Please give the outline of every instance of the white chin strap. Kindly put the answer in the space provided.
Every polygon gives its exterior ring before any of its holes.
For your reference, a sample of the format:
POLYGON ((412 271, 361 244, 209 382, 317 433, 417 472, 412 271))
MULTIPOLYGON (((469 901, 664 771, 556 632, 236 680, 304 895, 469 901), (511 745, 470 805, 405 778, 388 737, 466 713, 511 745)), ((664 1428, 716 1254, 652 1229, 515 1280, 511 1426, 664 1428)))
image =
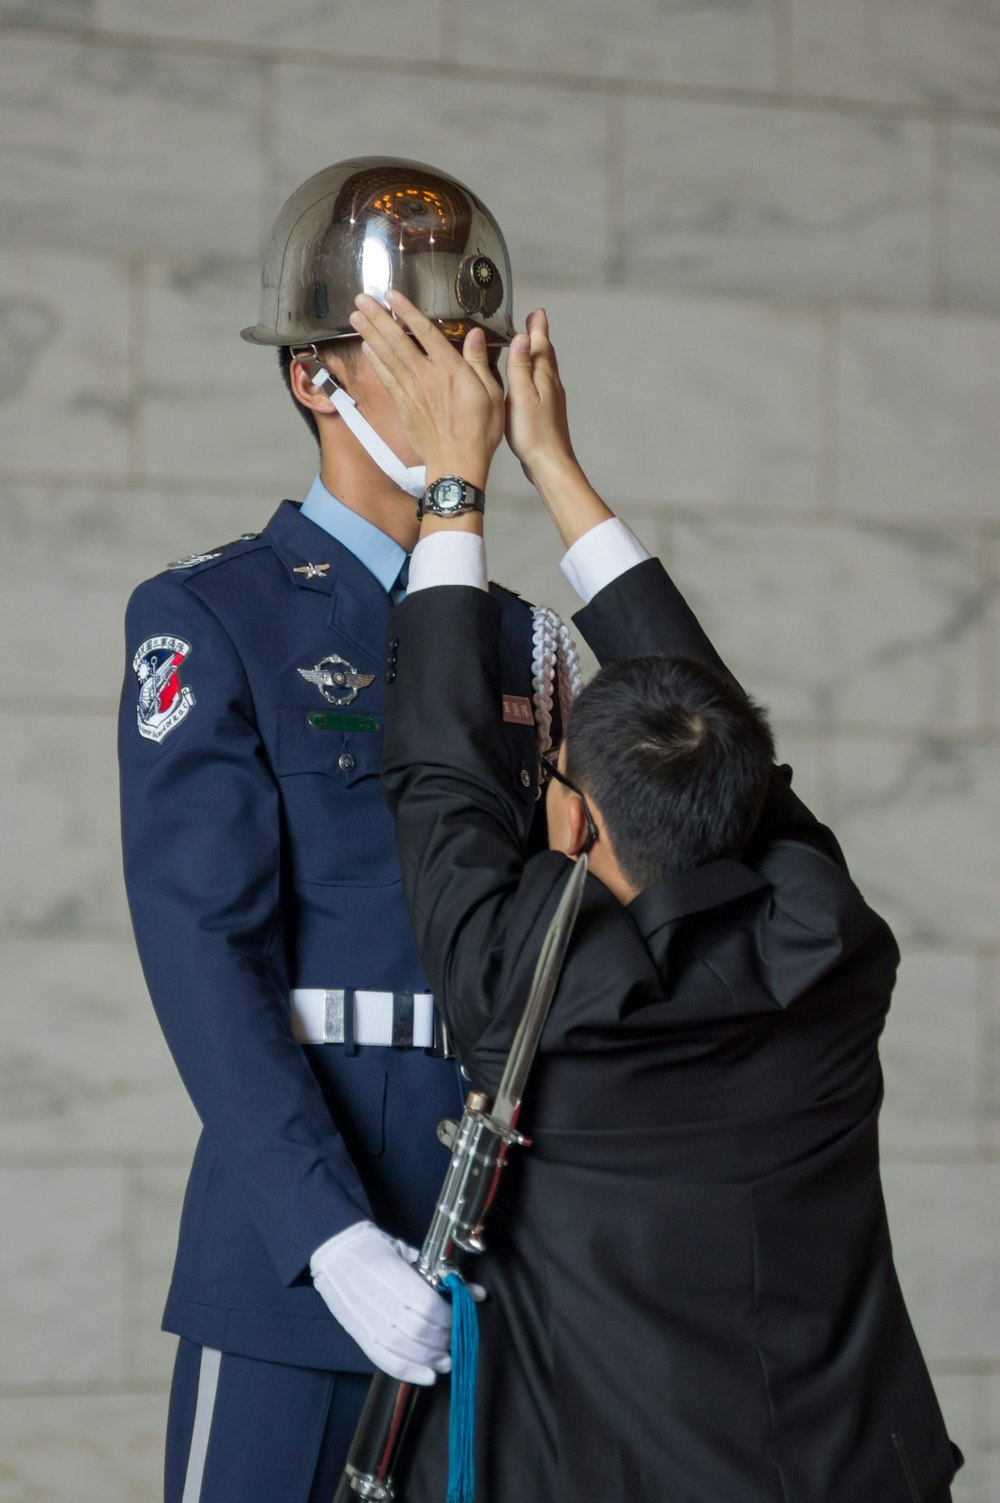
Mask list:
POLYGON ((381 471, 405 492, 415 498, 422 497, 426 488, 426 468, 422 465, 406 467, 388 446, 358 409, 354 400, 325 368, 320 367, 311 378, 314 387, 323 390, 354 436, 381 471))

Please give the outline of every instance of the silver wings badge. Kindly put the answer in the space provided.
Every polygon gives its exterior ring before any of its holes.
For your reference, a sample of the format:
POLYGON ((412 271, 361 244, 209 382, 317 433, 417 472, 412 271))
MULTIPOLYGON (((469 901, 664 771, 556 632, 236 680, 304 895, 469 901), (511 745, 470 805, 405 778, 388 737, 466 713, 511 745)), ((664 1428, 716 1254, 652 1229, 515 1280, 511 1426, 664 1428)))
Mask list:
POLYGON ((345 706, 353 702, 359 690, 369 686, 374 682, 375 674, 359 674, 350 663, 335 654, 323 658, 311 669, 301 668, 297 670, 301 676, 318 687, 324 698, 330 703, 337 706, 345 706))

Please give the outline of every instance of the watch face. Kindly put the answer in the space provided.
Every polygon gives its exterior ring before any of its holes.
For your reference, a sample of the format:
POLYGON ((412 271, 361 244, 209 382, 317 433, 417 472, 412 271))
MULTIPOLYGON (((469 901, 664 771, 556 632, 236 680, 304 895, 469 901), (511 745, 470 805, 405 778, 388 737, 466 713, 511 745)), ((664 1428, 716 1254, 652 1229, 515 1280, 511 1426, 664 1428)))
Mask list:
POLYGON ((446 478, 437 482, 432 486, 429 501, 435 511, 448 512, 463 508, 466 498, 466 491, 465 486, 460 480, 452 478, 446 478))

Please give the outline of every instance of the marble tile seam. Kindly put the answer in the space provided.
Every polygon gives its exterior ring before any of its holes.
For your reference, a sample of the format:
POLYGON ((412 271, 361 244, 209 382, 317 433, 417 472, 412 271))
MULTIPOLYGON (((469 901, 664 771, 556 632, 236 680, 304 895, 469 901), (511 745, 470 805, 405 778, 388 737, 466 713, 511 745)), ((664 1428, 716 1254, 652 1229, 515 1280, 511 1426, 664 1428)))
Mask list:
POLYGON ((147 333, 146 311, 148 302, 147 273, 146 259, 140 255, 134 254, 128 258, 128 319, 126 355, 128 375, 128 395, 126 449, 126 478, 131 481, 144 470, 144 433, 141 395, 145 358, 145 344, 147 333))
MULTIPOLYGON (((784 734, 816 742, 821 745, 834 745, 839 742, 872 743, 890 742, 894 745, 922 746, 929 743, 936 746, 989 747, 1000 746, 1000 729, 990 726, 975 725, 942 727, 931 723, 920 725, 905 725, 852 720, 829 722, 782 718, 781 724, 784 734)), ((726 643, 720 645, 725 656, 726 643)))
POLYGON ((705 503, 703 508, 684 501, 668 503, 664 510, 686 513, 685 520, 696 520, 700 515, 710 522, 736 522, 778 524, 784 521, 792 525, 819 528, 838 522, 847 528, 867 529, 889 535, 915 532, 959 536, 972 536, 988 541, 1000 536, 1000 521, 971 515, 925 514, 903 516, 897 511, 855 507, 842 503, 828 506, 805 506, 798 508, 761 505, 754 503, 705 503))
MULTIPOLYGON (((950 514, 923 514, 901 518, 898 512, 844 505, 820 505, 812 500, 796 506, 763 502, 693 501, 680 496, 653 503, 647 498, 631 498, 608 494, 608 504, 628 522, 629 515, 687 522, 793 525, 816 528, 839 522, 844 528, 871 529, 889 533, 942 533, 1000 541, 1000 519, 950 514)), ((116 494, 196 494, 204 499, 246 497, 248 505, 277 504, 284 494, 278 481, 272 486, 262 485, 258 476, 181 476, 148 472, 134 477, 75 469, 72 476, 42 469, 16 469, 0 466, 0 484, 42 489, 105 489, 116 494)), ((490 506, 540 511, 540 505, 529 491, 490 489, 490 506)))
POLYGON ((979 1038, 977 1087, 981 1106, 978 1116, 979 1141, 995 1151, 1000 1151, 1000 958, 997 954, 981 953, 978 958, 977 1001, 979 1038))
POLYGON ((123 1255, 121 1296, 124 1314, 121 1329, 120 1360, 122 1373, 126 1376, 142 1371, 142 1320, 143 1310, 142 1287, 142 1218, 140 1178, 145 1165, 143 1161, 126 1165, 124 1174, 122 1246, 123 1255))
MULTIPOLYGON (((834 722, 804 719, 785 719, 782 723, 783 734, 824 744, 840 739, 868 741, 890 741, 895 744, 922 744, 929 741, 948 745, 985 746, 1000 746, 1000 727, 981 722, 942 726, 933 722, 918 724, 871 720, 844 720, 834 722)), ((80 700, 14 696, 7 698, 0 691, 0 716, 62 716, 107 719, 117 716, 118 700, 80 700)))
MULTIPOLYGON (((241 476, 230 479, 216 475, 209 479, 176 475, 160 476, 147 472, 137 476, 75 467, 71 475, 37 467, 18 469, 0 466, 0 485, 14 485, 27 487, 94 490, 98 488, 114 493, 151 492, 187 493, 196 491, 207 499, 246 496, 249 502, 257 502, 277 496, 278 483, 269 486, 261 483, 259 477, 241 476)), ((308 468, 310 476, 317 466, 312 459, 310 468, 305 464, 302 468, 303 475, 308 468)))
POLYGON ((989 724, 1000 724, 1000 633, 1000 551, 997 537, 988 537, 979 550, 981 591, 992 596, 991 606, 984 612, 980 633, 979 650, 980 673, 979 696, 985 718, 989 724))
POLYGON ((950 133, 946 122, 935 121, 932 127, 930 201, 931 227, 931 274, 930 307, 947 311, 950 305, 950 247, 951 225, 950 178, 950 133))
POLYGON ((832 516, 837 514, 838 478, 838 436, 840 428, 840 395, 841 317, 838 309, 830 308, 821 317, 821 337, 820 356, 817 451, 818 480, 817 489, 817 513, 832 516))
POLYGON ((990 961, 1000 955, 1000 937, 995 945, 985 944, 980 941, 962 939, 955 941, 950 941, 916 937, 906 942, 906 956, 916 958, 920 956, 942 956, 990 961))
POLYGON ((744 89, 715 84, 689 84, 614 77, 600 74, 572 74, 548 70, 465 64, 447 60, 411 62, 371 53, 339 53, 323 49, 286 48, 239 43, 217 39, 188 39, 73 26, 40 28, 18 23, 0 23, 0 39, 48 41, 69 40, 88 44, 235 61, 273 63, 283 66, 327 67, 333 70, 365 70, 430 79, 451 79, 548 89, 569 93, 615 91, 632 97, 727 104, 901 120, 951 119, 1000 126, 1000 110, 952 103, 936 105, 928 102, 844 98, 834 95, 804 93, 794 90, 744 89))
POLYGON ((272 223, 274 207, 269 194, 269 185, 277 180, 280 174, 279 163, 280 124, 279 119, 279 96, 276 67, 266 66, 262 69, 261 86, 260 151, 258 187, 258 233, 261 257, 265 254, 272 223))
MULTIPOLYGON (((117 716, 118 699, 68 696, 57 698, 38 696, 6 695, 0 687, 0 715, 59 715, 66 714, 79 716, 107 718, 117 716)), ((123 594, 121 605, 124 614, 125 598, 123 594)))
POLYGON ((792 0, 773 0, 772 9, 772 66, 773 84, 775 92, 782 94, 791 92, 793 76, 793 35, 792 0))
POLYGON ((911 1167, 968 1166, 987 1166, 1000 1163, 1000 1152, 994 1149, 960 1148, 936 1150, 924 1147, 912 1150, 896 1147, 883 1147, 880 1151, 880 1162, 885 1165, 911 1167))
MULTIPOLYGON (((917 516, 902 518, 896 513, 820 507, 811 502, 798 506, 760 502, 695 502, 681 498, 653 502, 649 499, 609 494, 608 503, 627 521, 634 518, 712 525, 792 525, 814 530, 837 524, 845 530, 872 530, 888 535, 913 533, 981 536, 985 541, 1000 536, 1000 522, 972 516, 917 516)), ((192 478, 148 473, 131 480, 120 475, 113 478, 76 471, 73 478, 47 471, 16 472, 0 468, 0 484, 46 492, 57 486, 61 491, 92 491, 99 488, 112 494, 156 499, 163 494, 196 494, 207 501, 245 497, 249 506, 280 500, 280 484, 263 487, 257 479, 192 478)), ((494 514, 499 510, 543 514, 540 504, 532 491, 491 488, 489 507, 494 514)), ((553 531, 553 567, 558 562, 557 545, 553 531)))
MULTIPOLYGON (((831 317, 865 315, 878 320, 904 321, 908 318, 938 317, 954 324, 1000 325, 1000 302, 996 307, 950 302, 948 307, 931 307, 927 300, 890 301, 861 295, 826 297, 798 293, 786 298, 767 291, 758 293, 672 286, 669 281, 646 279, 634 272, 627 286, 611 285, 605 279, 556 277, 549 273, 536 276, 520 274, 517 290, 526 285, 537 296, 622 294, 638 303, 652 295, 667 305, 751 312, 821 324, 831 317)), ((137 266, 145 275, 150 269, 199 267, 246 268, 248 285, 259 279, 259 255, 193 254, 166 254, 154 248, 141 249, 126 255, 110 250, 68 247, 65 239, 50 242, 37 241, 32 248, 37 254, 63 255, 99 265, 120 263, 126 272, 137 266)), ((25 246, 16 240, 5 240, 0 233, 0 255, 26 255, 25 246)), ((2 467, 0 478, 5 474, 45 473, 36 469, 2 467)), ((120 471, 95 472, 104 474, 110 483, 121 481, 120 471)), ((144 287, 137 307, 144 309, 149 296, 144 287)), ((239 333, 234 327, 233 340, 235 349, 239 333)))
POLYGON ((439 0, 439 53, 442 60, 457 66, 461 41, 462 0, 439 0))
MULTIPOLYGON (((942 934, 930 929, 928 925, 918 920, 919 927, 907 928, 905 918, 897 917, 891 923, 892 932, 904 956, 919 948, 939 949, 945 954, 954 956, 956 960, 967 958, 972 951, 988 951, 1000 958, 1000 939, 986 938, 982 934, 965 936, 953 942, 946 940, 942 934)), ((881 911, 884 906, 884 899, 875 899, 875 906, 881 911)), ((831 823, 836 833, 839 833, 837 819, 833 819, 831 823)), ((866 890, 870 887, 866 879, 861 881, 862 888, 866 890)), ((857 863, 851 861, 851 865, 856 874, 857 863)), ((997 1149, 991 1149, 995 1162, 997 1149)))
POLYGON ((605 285, 614 288, 624 288, 626 281, 626 141, 625 112, 620 95, 608 98, 606 109, 605 162, 605 285))
MULTIPOLYGON (((0 925, 0 943, 21 943, 36 944, 42 940, 46 944, 91 942, 96 943, 135 944, 131 928, 126 924, 119 925, 95 923, 87 926, 70 927, 64 925, 26 924, 16 925, 6 924, 0 925)), ((115 838, 118 832, 111 832, 115 838)))
POLYGON ((130 927, 95 926, 93 931, 83 932, 68 930, 46 932, 43 936, 38 929, 18 930, 9 925, 0 925, 0 945, 36 945, 40 937, 45 937, 47 947, 62 944, 77 946, 84 942, 105 946, 122 947, 128 950, 134 948, 134 937, 130 927))
POLYGON ((941 1358, 928 1359, 928 1368, 933 1376, 953 1376, 988 1377, 1000 1375, 1000 1361, 983 1359, 941 1358))
POLYGON ((101 1381, 72 1383, 43 1383, 24 1385, 0 1382, 0 1399, 41 1398, 115 1398, 133 1395, 168 1395, 170 1386, 169 1380, 135 1378, 125 1379, 118 1383, 109 1383, 101 1381))
POLYGON ((995 963, 993 957, 980 955, 977 959, 976 992, 975 996, 976 1012, 975 1022, 976 1030, 974 1116, 975 1133, 977 1146, 984 1151, 997 1153, 1000 1148, 996 1128, 997 1037, 994 1013, 994 977, 995 963))
POLYGON ((40 1150, 36 1151, 0 1152, 0 1172, 12 1170, 31 1170, 39 1173, 100 1170, 119 1170, 126 1176, 153 1170, 189 1170, 192 1159, 191 1151, 183 1153, 151 1150, 139 1156, 133 1152, 116 1153, 109 1150, 94 1149, 85 1151, 40 1150))

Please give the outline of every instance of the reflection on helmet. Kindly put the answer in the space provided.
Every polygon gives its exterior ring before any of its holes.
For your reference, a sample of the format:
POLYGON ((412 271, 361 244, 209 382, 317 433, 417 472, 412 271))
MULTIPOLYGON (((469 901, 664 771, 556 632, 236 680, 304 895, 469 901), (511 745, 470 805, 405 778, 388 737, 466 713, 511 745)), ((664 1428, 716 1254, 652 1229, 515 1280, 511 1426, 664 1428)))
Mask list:
POLYGON ((507 345, 513 334, 510 266, 505 242, 495 219, 479 198, 458 181, 420 163, 370 156, 335 164, 314 175, 292 194, 277 217, 265 259, 258 324, 241 332, 244 339, 263 345, 299 345, 354 335, 349 321, 356 295, 363 291, 383 302, 389 289, 401 291, 451 338, 461 338, 473 325, 483 328, 490 346, 507 345))

